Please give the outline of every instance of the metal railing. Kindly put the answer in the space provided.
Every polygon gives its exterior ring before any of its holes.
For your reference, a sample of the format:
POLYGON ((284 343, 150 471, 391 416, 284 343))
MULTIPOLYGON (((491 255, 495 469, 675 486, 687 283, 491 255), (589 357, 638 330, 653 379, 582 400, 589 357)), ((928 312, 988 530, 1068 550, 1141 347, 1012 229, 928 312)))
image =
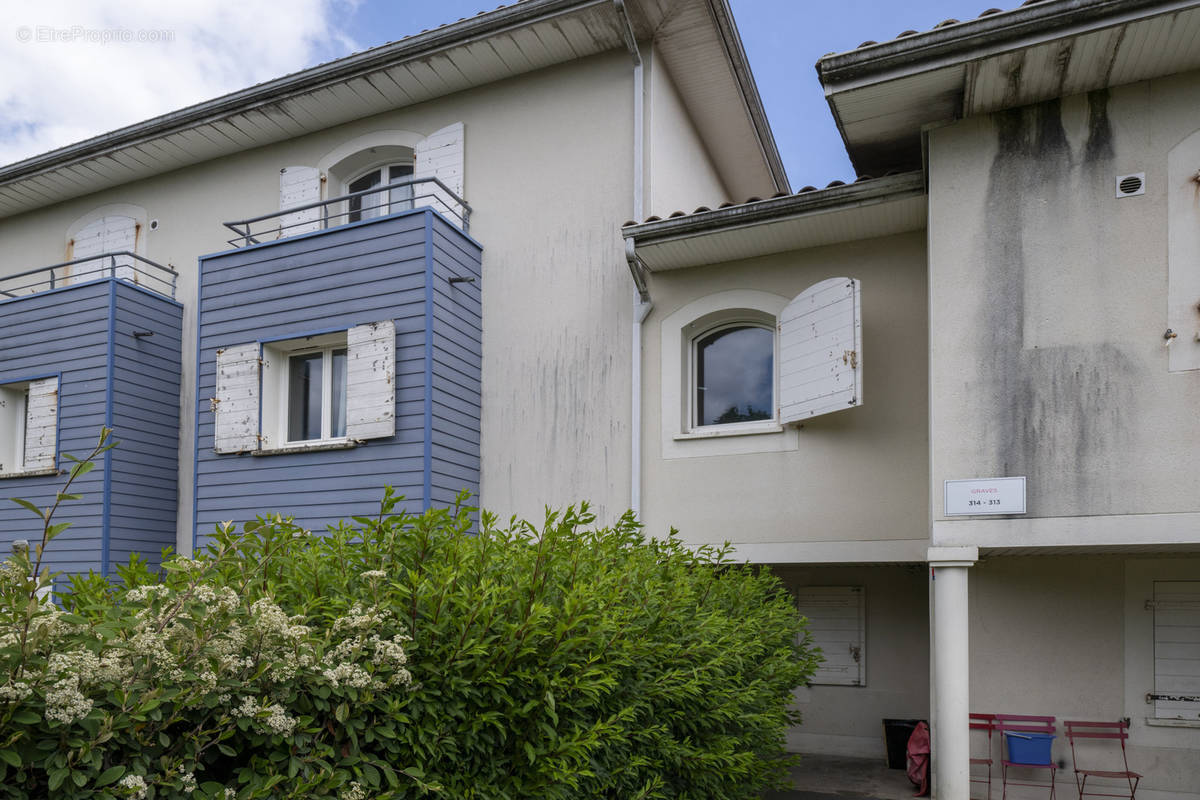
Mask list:
POLYGON ((164 266, 129 251, 114 251, 85 258, 77 259, 35 269, 0 278, 0 300, 20 297, 94 280, 114 277, 174 299, 179 275, 171 266, 164 266))
POLYGON ((406 179, 312 203, 296 206, 248 219, 223 222, 224 226, 238 235, 227 242, 232 246, 242 247, 325 229, 421 207, 431 207, 468 234, 471 207, 436 177, 406 179))

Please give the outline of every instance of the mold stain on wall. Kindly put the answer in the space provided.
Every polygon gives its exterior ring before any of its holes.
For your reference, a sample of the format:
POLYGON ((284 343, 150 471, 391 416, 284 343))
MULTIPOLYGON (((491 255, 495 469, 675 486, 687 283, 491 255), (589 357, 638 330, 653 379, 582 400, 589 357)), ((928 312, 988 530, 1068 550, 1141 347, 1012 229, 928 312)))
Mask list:
MULTIPOLYGON (((1067 265, 1055 260, 1071 258, 1073 237, 1107 235, 1087 212, 1087 202, 1110 177, 1114 150, 1107 91, 1089 94, 1086 138, 1073 150, 1063 124, 1063 110, 1058 100, 999 113, 993 117, 997 148, 988 175, 981 266, 985 275, 976 345, 983 448, 993 459, 994 474, 1029 476, 1027 505, 1029 516, 1115 513, 1113 465, 1119 463, 1131 442, 1127 420, 1134 409, 1137 366, 1116 344, 1103 340, 1104 326, 1091 324, 1105 310, 1086 308, 1086 295, 1061 290, 1063 268, 1091 269, 1091 265, 1067 265), (1047 303, 1058 303, 1059 317, 1045 313, 1047 303), (1051 297, 1043 295, 1055 281, 1061 288, 1051 297), (1030 323, 1030 302, 1039 306, 1030 323), (1030 331, 1030 324, 1050 330, 1030 331)), ((1098 240, 1095 252, 1105 253, 1104 242, 1098 240)))

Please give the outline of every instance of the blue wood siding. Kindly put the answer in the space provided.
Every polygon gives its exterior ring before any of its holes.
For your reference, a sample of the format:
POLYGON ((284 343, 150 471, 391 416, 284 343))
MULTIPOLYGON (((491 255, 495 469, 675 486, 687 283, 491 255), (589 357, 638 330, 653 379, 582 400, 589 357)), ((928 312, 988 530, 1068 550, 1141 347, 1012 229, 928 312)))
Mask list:
POLYGON ((482 325, 480 250, 474 242, 465 238, 438 216, 431 216, 433 274, 433 379, 430 495, 433 505, 449 505, 464 488, 473 495, 472 502, 478 503, 480 460, 482 325), (449 282, 454 277, 470 278, 474 281, 449 282))
POLYGON ((157 566, 163 549, 176 545, 176 526, 182 331, 182 306, 119 281, 115 283, 113 334, 113 377, 111 423, 120 446, 110 452, 110 529, 108 553, 108 566, 127 562, 131 553, 136 551, 157 566), (152 335, 134 337, 135 331, 152 335))
MULTIPOLYGON (((59 375, 57 462, 63 472, 71 466, 64 453, 82 457, 94 448, 103 425, 115 424, 121 444, 71 487, 83 499, 62 504, 55 520, 73 524, 48 547, 46 561, 52 570, 70 572, 105 571, 104 555, 115 539, 145 546, 120 545, 127 559, 130 546, 156 558, 165 532, 167 545, 174 541, 176 453, 178 440, 179 352, 181 307, 175 302, 110 278, 0 302, 0 383, 59 375), (136 329, 155 331, 156 347, 170 351, 151 361, 129 358, 119 337, 121 308, 136 315, 136 329), (142 509, 154 504, 156 518, 169 520, 152 543, 126 515, 127 497, 135 497, 142 509), (137 442, 147 430, 163 437, 146 449, 137 442), (142 403, 141 393, 150 400, 170 396, 173 401, 164 407, 142 403), (169 491, 146 492, 146 485, 163 486, 162 469, 170 483, 169 491), (125 415, 121 408, 132 396, 137 416, 125 415), (141 476, 152 470, 144 484, 141 476)), ((64 475, 7 478, 0 481, 0 550, 7 554, 14 540, 40 541, 41 531, 34 516, 7 500, 18 496, 45 508, 67 479, 64 475)))
MULTIPOLYGON (((479 246, 427 210, 417 210, 201 258, 198 364, 195 533, 201 543, 219 521, 233 520, 240 523, 266 513, 288 514, 309 530, 318 531, 354 515, 375 514, 386 485, 405 495, 407 508, 418 511, 425 506, 430 445, 426 425, 427 346, 434 320, 426 315, 426 283, 439 249, 453 243, 455 259, 465 259, 479 272, 479 246), (396 325, 396 434, 347 449, 285 454, 235 455, 214 453, 214 418, 210 403, 216 392, 216 352, 220 348, 247 343, 286 339, 391 319, 396 325), (432 243, 433 226, 444 226, 441 244, 432 243)), ((473 434, 467 433, 475 449, 475 459, 462 485, 478 487, 478 411, 473 434)), ((477 299, 468 338, 478 350, 479 322, 477 299)), ((478 408, 478 365, 472 403, 478 408)))

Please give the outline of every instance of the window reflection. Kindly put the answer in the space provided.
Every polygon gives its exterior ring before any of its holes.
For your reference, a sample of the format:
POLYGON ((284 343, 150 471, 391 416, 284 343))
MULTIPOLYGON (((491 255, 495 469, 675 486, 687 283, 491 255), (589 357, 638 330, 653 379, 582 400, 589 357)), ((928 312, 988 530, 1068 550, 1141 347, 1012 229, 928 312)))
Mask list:
POLYGON ((755 326, 742 325, 722 328, 699 337, 695 342, 696 404, 696 422, 698 426, 716 425, 773 419, 773 368, 774 334, 771 330, 755 326))

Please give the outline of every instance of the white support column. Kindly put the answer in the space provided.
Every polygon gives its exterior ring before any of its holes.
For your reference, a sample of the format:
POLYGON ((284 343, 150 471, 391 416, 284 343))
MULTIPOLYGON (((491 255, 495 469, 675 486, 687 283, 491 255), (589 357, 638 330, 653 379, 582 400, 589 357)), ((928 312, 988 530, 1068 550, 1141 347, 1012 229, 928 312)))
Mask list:
POLYGON ((935 796, 944 800, 968 800, 970 784, 969 715, 969 651, 968 570, 978 559, 978 547, 929 547, 927 558, 933 583, 932 598, 934 696, 932 706, 932 760, 935 796))

